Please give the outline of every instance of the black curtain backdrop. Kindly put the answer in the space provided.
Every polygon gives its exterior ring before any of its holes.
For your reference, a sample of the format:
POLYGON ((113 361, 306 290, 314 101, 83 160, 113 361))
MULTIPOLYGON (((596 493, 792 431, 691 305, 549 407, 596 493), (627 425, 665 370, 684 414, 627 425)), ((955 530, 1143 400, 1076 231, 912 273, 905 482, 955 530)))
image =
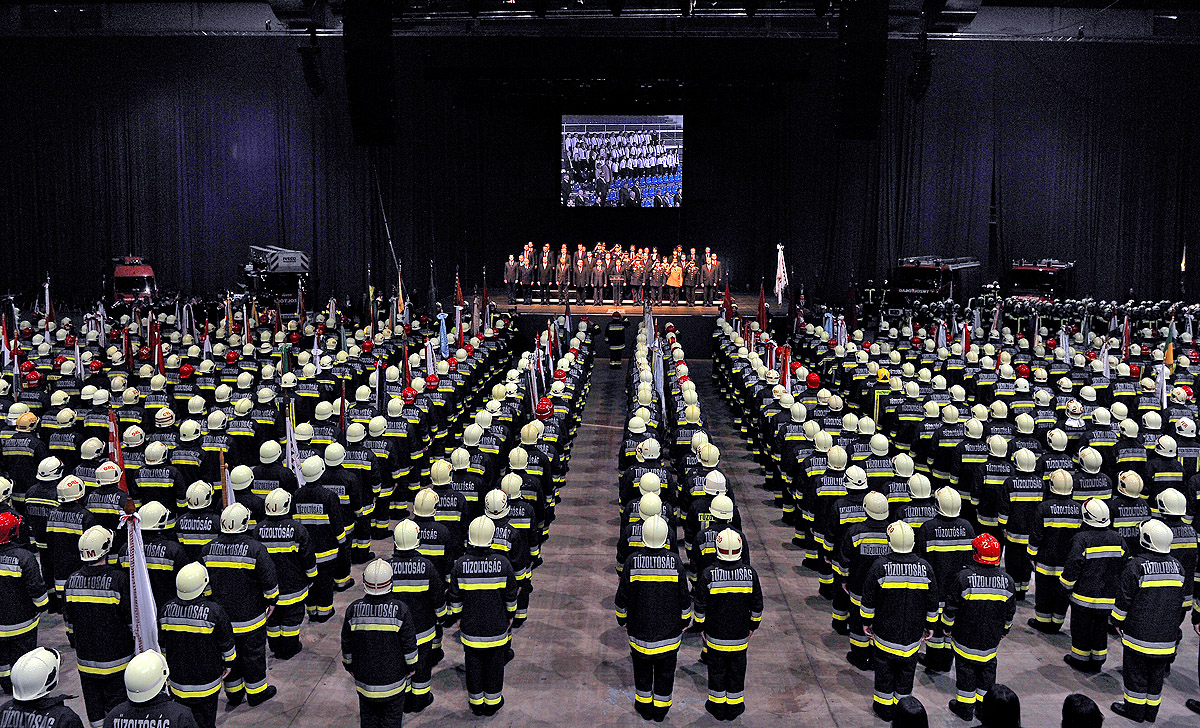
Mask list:
MULTIPOLYGON (((923 102, 905 92, 912 46, 892 43, 881 136, 876 143, 836 141, 832 43, 795 40, 394 39, 399 79, 398 144, 386 149, 351 144, 340 39, 323 39, 320 64, 329 88, 317 99, 306 89, 295 38, 10 39, 0 51, 8 90, 0 112, 0 286, 30 295, 49 271, 59 300, 95 298, 108 257, 128 253, 149 256, 165 288, 212 293, 232 285, 252 243, 297 248, 313 253, 319 296, 361 291, 369 266, 377 286, 395 280, 379 211, 378 182, 409 292, 421 301, 428 287, 431 258, 440 292, 448 295, 458 266, 466 293, 481 285, 485 263, 492 291, 500 288, 502 261, 523 244, 596 242, 713 248, 723 255, 736 289, 772 288, 777 241, 786 245, 794 282, 841 300, 851 281, 882 277, 898 255, 975 255, 990 266, 988 280, 1013 256, 1078 259, 1080 294, 1175 298, 1184 282, 1178 267, 1185 242, 1200 234, 1200 89, 1194 80, 1194 50, 1151 45, 937 42, 933 81, 923 102), (685 205, 678 209, 565 209, 558 202, 559 116, 589 112, 685 114, 685 205)), ((1200 290, 1189 272, 1188 294, 1200 290)))

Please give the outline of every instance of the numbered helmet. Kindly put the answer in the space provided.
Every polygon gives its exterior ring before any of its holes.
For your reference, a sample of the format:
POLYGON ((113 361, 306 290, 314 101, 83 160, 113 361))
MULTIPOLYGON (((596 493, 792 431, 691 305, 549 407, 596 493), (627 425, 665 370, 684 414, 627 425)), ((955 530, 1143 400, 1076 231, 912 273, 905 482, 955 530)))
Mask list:
POLYGON ((396 551, 415 551, 419 546, 419 527, 414 521, 406 519, 398 522, 394 530, 394 535, 393 540, 396 551))
POLYGON ((896 521, 887 526, 887 532, 888 544, 893 552, 904 554, 911 553, 915 544, 915 537, 913 529, 909 524, 903 521, 896 521))
POLYGON ((181 568, 177 574, 175 580, 177 597, 182 600, 188 601, 198 598, 207 590, 209 583, 209 577, 206 567, 200 562, 192 562, 181 568))
POLYGON ((97 525, 89 528, 81 535, 78 541, 78 547, 81 561, 91 563, 101 560, 108 554, 111 549, 113 541, 113 533, 102 526, 97 525))
POLYGON ((136 425, 132 425, 125 430, 122 436, 122 443, 124 447, 133 448, 141 446, 145 441, 145 433, 142 428, 136 425))
POLYGON ((231 534, 245 533, 249 527, 250 515, 249 509, 245 505, 236 502, 224 508, 221 514, 221 533, 231 534))
POLYGON ((292 497, 287 490, 277 487, 267 494, 264 504, 265 513, 270 516, 283 516, 289 514, 292 501, 292 497))
POLYGON ((972 541, 973 556, 974 561, 987 565, 995 565, 999 564, 1002 550, 999 540, 993 535, 989 533, 985 533, 975 537, 972 541))

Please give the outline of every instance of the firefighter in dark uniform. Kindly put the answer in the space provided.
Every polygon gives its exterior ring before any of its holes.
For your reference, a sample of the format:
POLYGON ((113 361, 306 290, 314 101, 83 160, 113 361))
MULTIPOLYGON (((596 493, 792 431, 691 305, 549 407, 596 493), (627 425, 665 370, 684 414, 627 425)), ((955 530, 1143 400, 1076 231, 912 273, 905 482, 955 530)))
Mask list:
POLYGON ((742 557, 743 540, 739 532, 727 528, 716 535, 716 550, 717 562, 707 567, 699 574, 694 596, 693 619, 702 630, 707 653, 709 695, 705 706, 707 711, 719 720, 732 720, 745 711, 744 696, 748 646, 752 635, 761 623, 764 601, 758 574, 742 557))
POLYGON ((455 564, 451 573, 447 596, 452 620, 460 619, 460 637, 463 645, 469 706, 475 715, 494 715, 503 705, 504 668, 511 637, 512 619, 516 612, 519 586, 510 562, 490 547, 496 526, 484 515, 473 520, 468 529, 468 550, 455 564))
POLYGON ((68 578, 65 584, 64 619, 69 640, 75 649, 81 685, 89 724, 97 728, 104 722, 106 714, 121 702, 123 693, 122 675, 134 654, 135 647, 131 627, 131 612, 128 576, 117 567, 106 563, 113 543, 113 534, 100 526, 90 526, 77 541, 77 550, 83 566, 68 578))
POLYGON ((1154 721, 1159 710, 1164 676, 1175 653, 1179 635, 1178 612, 1180 605, 1190 598, 1193 578, 1170 553, 1173 539, 1171 529, 1159 520, 1151 519, 1141 525, 1140 544, 1143 550, 1126 564, 1121 576, 1112 613, 1123 647, 1123 664, 1124 700, 1110 705, 1113 712, 1136 722, 1154 721))
POLYGON ((57 687, 60 674, 61 662, 59 652, 42 647, 27 652, 17 659, 13 666, 12 674, 13 680, 12 689, 13 699, 0 706, 0 726, 43 726, 47 728, 83 728, 83 723, 77 713, 63 704, 68 696, 49 694, 57 687))
POLYGON ((265 503, 265 517, 255 531, 255 536, 266 548, 271 557, 279 583, 280 593, 273 611, 267 622, 267 641, 274 657, 283 660, 289 659, 303 650, 299 632, 305 616, 305 605, 312 583, 318 574, 312 541, 307 528, 289 516, 293 497, 284 488, 277 488, 268 494, 265 503))
POLYGON ((615 599, 615 610, 618 624, 627 627, 634 671, 636 711, 645 719, 663 720, 671 707, 675 668, 683 631, 693 617, 685 566, 677 554, 665 548, 667 541, 667 522, 659 516, 652 516, 644 521, 642 537, 644 548, 635 550, 626 560, 615 599))
MULTIPOLYGON (((171 514, 159 501, 149 501, 138 510, 143 546, 144 562, 146 563, 150 585, 157 605, 163 605, 175 595, 176 572, 192 560, 185 550, 166 529, 171 523, 171 514)), ((124 569, 130 569, 128 539, 123 539, 119 551, 119 562, 124 569)))
POLYGON ((432 647, 439 634, 439 624, 448 614, 445 598, 445 583, 431 561, 417 551, 419 544, 419 527, 411 519, 398 523, 394 532, 395 550, 391 561, 392 571, 392 593, 408 606, 414 627, 418 658, 410 684, 410 689, 406 699, 405 712, 419 712, 432 703, 435 698, 431 692, 433 662, 432 647))
POLYGON ((866 577, 860 611, 866 632, 874 644, 874 685, 873 710, 880 718, 890 721, 898 700, 911 694, 914 680, 917 654, 922 641, 931 637, 933 626, 938 617, 937 589, 933 570, 929 563, 913 554, 915 539, 913 528, 903 521, 895 521, 887 527, 888 543, 892 553, 874 562, 866 577))
MULTIPOLYGON (((933 568, 939 590, 938 598, 940 606, 944 607, 946 599, 945 589, 951 586, 956 575, 969 563, 975 531, 970 522, 960 517, 961 507, 961 497, 952 485, 939 489, 935 495, 939 514, 924 523, 916 532, 916 553, 929 562, 933 568)), ((927 672, 942 673, 949 671, 954 657, 951 644, 940 623, 934 629, 934 635, 926 644, 924 663, 927 672)))
POLYGON ((17 543, 22 521, 16 514, 0 512, 0 636, 0 684, 6 693, 13 693, 11 671, 16 660, 37 646, 37 637, 40 614, 46 610, 49 600, 37 558, 24 546, 17 543))
POLYGON ((1081 504, 1082 526, 1072 539, 1060 582, 1070 595, 1072 651, 1063 660, 1072 667, 1086 673, 1099 673, 1107 655, 1107 624, 1115 599, 1117 586, 1128 555, 1123 537, 1112 526, 1109 505, 1099 498, 1089 498, 1081 504))
POLYGON ((202 481, 197 481, 188 486, 186 497, 186 510, 177 517, 175 527, 176 536, 191 560, 199 558, 203 547, 216 537, 220 524, 220 514, 214 507, 212 501, 213 492, 210 485, 202 481))
POLYGON ((232 623, 237 650, 237 659, 224 681, 230 705, 238 705, 244 697, 252 708, 274 697, 278 689, 268 683, 266 660, 266 625, 279 596, 278 582, 274 565, 266 547, 248 534, 250 512, 243 504, 234 503, 223 510, 221 516, 221 534, 202 549, 200 561, 209 572, 213 598, 224 607, 232 623))
POLYGON ((361 728, 401 728, 406 699, 418 660, 418 651, 412 615, 407 605, 393 593, 393 570, 391 564, 381 558, 368 563, 363 574, 365 597, 352 603, 346 610, 341 636, 342 665, 353 676, 358 693, 361 728))
POLYGON ((609 368, 621 368, 625 346, 625 330, 627 323, 620 310, 614 310, 611 319, 605 326, 605 335, 609 349, 609 368))
POLYGON ((1000 542, 994 535, 985 533, 971 541, 974 563, 969 563, 950 579, 949 586, 943 590, 945 601, 941 621, 953 649, 956 666, 956 698, 949 703, 950 711, 964 720, 971 720, 976 706, 995 683, 998 645, 1011 629, 1016 610, 1016 583, 999 565, 1001 550, 1000 542))
POLYGON ((326 470, 322 457, 314 455, 306 459, 302 465, 302 473, 305 483, 296 493, 293 501, 294 519, 307 529, 311 538, 317 569, 317 574, 306 602, 306 607, 310 620, 317 623, 326 621, 334 615, 334 570, 340 546, 346 538, 342 512, 337 494, 316 482, 326 470))
POLYGON ((183 567, 175 577, 176 596, 164 602, 159 610, 159 646, 171 670, 169 684, 170 692, 177 701, 191 710, 200 728, 214 728, 223 675, 234 666, 236 658, 236 647, 231 622, 223 607, 204 593, 209 587, 208 571, 202 564, 193 562, 183 567))
POLYGON ((50 571, 55 591, 61 596, 65 589, 68 578, 84 564, 80 559, 79 539, 89 529, 97 524, 96 519, 84 506, 85 483, 78 476, 67 476, 60 481, 57 487, 59 506, 51 511, 47 517, 45 529, 50 571))
POLYGON ((164 655, 154 650, 147 650, 131 660, 124 676, 124 684, 127 700, 115 707, 103 720, 103 728, 125 728, 129 726, 153 726, 157 728, 198 728, 198 724, 190 709, 172 699, 165 689, 170 678, 170 670, 164 655))
POLYGON ((1028 549, 1035 571, 1035 615, 1026 622, 1034 629, 1047 634, 1057 633, 1064 623, 1068 605, 1067 594, 1059 580, 1069 551, 1071 540, 1081 525, 1082 519, 1079 505, 1072 499, 1073 479, 1069 471, 1058 469, 1049 474, 1050 495, 1040 503, 1032 520, 1028 549))
POLYGON ((889 553, 886 530, 889 508, 886 496, 877 492, 869 492, 863 499, 864 520, 848 526, 842 536, 840 546, 835 555, 832 569, 840 576, 851 605, 848 621, 848 629, 850 640, 850 650, 846 655, 848 662, 858 669, 866 671, 871 669, 870 655, 871 641, 864 631, 860 612, 863 587, 867 573, 875 561, 889 553))

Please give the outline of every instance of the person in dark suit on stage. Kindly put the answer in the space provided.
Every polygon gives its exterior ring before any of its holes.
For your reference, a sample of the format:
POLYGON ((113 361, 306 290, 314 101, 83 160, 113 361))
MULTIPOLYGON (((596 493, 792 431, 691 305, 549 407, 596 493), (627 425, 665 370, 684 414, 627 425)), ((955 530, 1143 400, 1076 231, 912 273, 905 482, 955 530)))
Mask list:
POLYGON ((643 294, 646 270, 644 257, 635 251, 629 267, 629 278, 632 300, 634 304, 641 304, 643 301, 643 294))
POLYGON ((724 276, 722 264, 715 253, 712 256, 714 288, 718 290, 724 285, 724 276))
POLYGON ((700 276, 699 268, 694 259, 695 252, 693 248, 692 256, 685 261, 683 268, 683 291, 686 302, 689 307, 695 305, 695 295, 700 276))
POLYGON ((703 298, 703 305, 708 306, 712 306, 714 302, 716 284, 714 260, 712 254, 706 254, 706 258, 703 266, 701 270, 701 283, 704 289, 703 298))
POLYGON ((538 283, 540 303, 548 303, 549 299, 549 291, 554 279, 554 266, 548 250, 542 253, 542 257, 538 266, 538 283))
POLYGON ((649 287, 650 305, 662 305, 662 290, 666 277, 666 269, 665 262, 657 259, 657 256, 652 255, 648 264, 649 287))
POLYGON ((606 159, 602 158, 595 164, 596 189, 599 206, 608 206, 607 198, 609 188, 613 178, 613 170, 610 162, 606 159))
POLYGON ((570 180, 569 174, 564 170, 562 175, 561 186, 561 194, 562 204, 566 205, 573 191, 573 186, 570 180))
POLYGON ((560 256, 555 269, 555 276, 557 287, 557 293, 558 303, 565 303, 568 299, 572 275, 572 271, 570 265, 570 255, 565 253, 560 256))
POLYGON ((520 263, 520 271, 518 296, 526 303, 530 302, 532 298, 532 289, 535 278, 535 267, 529 253, 521 255, 520 263))
POLYGON ((590 282, 591 271, 588 259, 583 253, 582 248, 577 253, 572 273, 572 283, 575 289, 577 302, 583 304, 586 300, 586 290, 590 282))
POLYGON ((622 254, 614 257, 608 272, 609 280, 612 290, 614 305, 621 305, 623 298, 625 285, 627 274, 627 265, 622 254))
POLYGON ((593 305, 600 305, 603 301, 603 292, 606 282, 607 268, 605 262, 602 258, 597 257, 593 263, 591 281, 593 293, 593 305))
POLYGON ((516 291, 519 284, 520 267, 514 255, 510 255, 504 267, 504 283, 506 284, 508 297, 510 304, 515 304, 516 300, 516 291))
POLYGON ((618 193, 618 207, 628 207, 632 206, 630 193, 630 189, 627 187, 621 187, 618 193))
POLYGON ((643 193, 636 181, 635 181, 630 185, 631 205, 637 207, 641 207, 643 203, 643 193))

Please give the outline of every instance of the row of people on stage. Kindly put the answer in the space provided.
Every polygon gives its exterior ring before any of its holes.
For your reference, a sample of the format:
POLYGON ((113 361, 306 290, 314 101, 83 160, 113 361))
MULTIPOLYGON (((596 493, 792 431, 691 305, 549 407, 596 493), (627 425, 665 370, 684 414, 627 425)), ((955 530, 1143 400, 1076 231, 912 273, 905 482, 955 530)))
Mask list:
POLYGON ((609 249, 601 241, 592 251, 580 244, 573 255, 564 244, 556 255, 546 243, 538 253, 530 242, 519 255, 510 255, 505 264, 504 277, 510 303, 564 303, 570 301, 600 305, 605 302, 661 305, 714 306, 718 291, 725 281, 722 263, 710 248, 705 248, 702 258, 693 247, 686 254, 679 245, 670 253, 659 254, 658 249, 632 247, 626 250, 619 244, 609 249))

